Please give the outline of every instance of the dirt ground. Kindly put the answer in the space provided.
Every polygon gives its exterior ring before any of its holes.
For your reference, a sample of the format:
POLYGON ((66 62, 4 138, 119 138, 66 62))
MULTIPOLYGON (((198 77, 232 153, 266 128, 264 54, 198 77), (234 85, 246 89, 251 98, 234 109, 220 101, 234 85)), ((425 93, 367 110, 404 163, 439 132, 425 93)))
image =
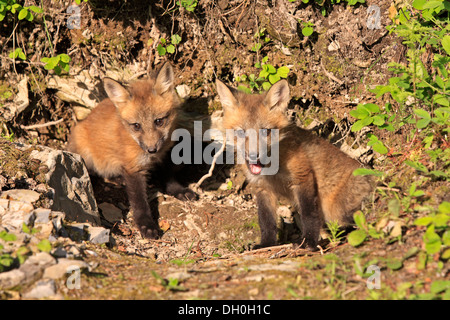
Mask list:
MULTIPOLYGON (((362 163, 376 167, 378 158, 350 130, 352 120, 348 113, 359 103, 382 102, 368 90, 386 82, 390 74, 386 63, 404 61, 405 50, 400 40, 389 34, 385 27, 392 22, 387 13, 392 1, 383 0, 350 6, 339 4, 325 6, 327 13, 324 17, 319 6, 297 2, 258 0, 201 0, 193 13, 178 7, 174 1, 110 1, 92 0, 80 3, 81 25, 79 29, 65 28, 68 15, 65 2, 44 0, 42 4, 49 9, 47 25, 55 52, 70 54, 72 71, 63 78, 74 79, 84 70, 89 72, 90 99, 99 100, 105 96, 100 80, 108 74, 123 75, 122 80, 144 77, 167 61, 171 61, 175 70, 176 85, 186 85, 191 89, 183 107, 185 112, 208 116, 220 109, 213 80, 219 78, 233 86, 239 85, 235 78, 259 73, 256 63, 266 56, 274 67, 288 66, 291 91, 290 114, 300 126, 308 128, 339 146, 346 143, 362 163), (173 53, 162 56, 156 50, 162 39, 169 39, 175 33, 182 38, 173 53), (371 4, 380 8, 380 27, 373 30, 368 27, 368 8, 371 4), (312 23, 315 33, 308 37, 302 35, 299 21, 312 23), (258 52, 251 51, 256 42, 263 44, 258 52)), ((96 253, 83 258, 98 267, 82 275, 82 289, 70 290, 61 285, 63 296, 70 299, 328 299, 404 298, 409 290, 428 291, 431 281, 425 270, 419 271, 413 266, 418 256, 406 254, 411 248, 420 247, 421 235, 416 227, 409 228, 401 241, 388 246, 384 240, 372 240, 370 244, 355 249, 342 239, 331 245, 328 240, 321 242, 322 251, 313 253, 293 246, 299 235, 294 219, 280 219, 280 246, 258 250, 250 250, 259 240, 256 203, 242 173, 235 167, 217 166, 212 177, 205 181, 198 201, 181 201, 162 193, 157 181, 149 179, 149 195, 153 209, 158 211, 164 235, 158 240, 143 239, 134 225, 123 186, 97 179, 93 180, 97 204, 110 203, 122 210, 123 221, 113 224, 103 220, 103 225, 111 229, 114 242, 112 246, 86 244, 86 249, 96 253), (358 268, 370 264, 381 266, 382 290, 367 289, 367 279, 358 274, 358 268), (398 275, 390 264, 395 259, 403 261, 404 272, 398 275), (416 283, 399 288, 397 283, 416 283)), ((16 63, 6 57, 11 48, 10 19, 0 22, 0 42, 2 46, 2 67, 0 71, 0 93, 12 91, 13 95, 2 100, 4 107, 0 109, 3 133, 13 134, 20 141, 63 149, 70 130, 88 108, 61 95, 58 89, 49 85, 48 76, 53 73, 33 66, 51 49, 41 24, 22 23, 15 41, 27 48, 27 61, 16 63), (17 85, 31 67, 32 72, 28 78, 29 107, 14 117, 8 108, 18 91, 17 85), (55 125, 29 129, 30 125, 42 124, 63 119, 55 125)), ((387 205, 375 197, 364 206, 368 221, 374 221, 387 205)), ((182 173, 193 178, 184 182, 192 186, 209 168, 193 167, 182 173)), ((81 89, 84 83, 74 82, 81 89)))

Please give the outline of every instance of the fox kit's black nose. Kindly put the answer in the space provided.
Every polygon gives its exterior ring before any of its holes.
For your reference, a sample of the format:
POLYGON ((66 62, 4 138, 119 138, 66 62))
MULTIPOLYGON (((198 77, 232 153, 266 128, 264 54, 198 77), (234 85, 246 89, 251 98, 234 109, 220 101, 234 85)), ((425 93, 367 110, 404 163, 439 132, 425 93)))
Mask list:
POLYGON ((255 152, 250 152, 249 155, 249 160, 252 162, 257 162, 258 158, 258 154, 255 152))
POLYGON ((153 154, 157 152, 157 148, 155 147, 150 147, 152 148, 148 148, 147 151, 148 153, 153 154))

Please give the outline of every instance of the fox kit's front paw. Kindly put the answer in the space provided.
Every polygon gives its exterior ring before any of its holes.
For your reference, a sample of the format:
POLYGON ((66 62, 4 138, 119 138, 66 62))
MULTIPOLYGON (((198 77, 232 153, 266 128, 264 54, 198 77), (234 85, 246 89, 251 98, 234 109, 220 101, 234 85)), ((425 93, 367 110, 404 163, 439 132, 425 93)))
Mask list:
POLYGON ((142 236, 149 239, 157 239, 161 236, 161 231, 158 225, 154 222, 152 218, 145 216, 140 216, 142 217, 137 217, 135 218, 135 222, 142 236))
POLYGON ((185 201, 190 200, 188 201, 198 200, 198 196, 195 192, 188 188, 184 188, 184 189, 176 194, 175 197, 180 200, 185 201))

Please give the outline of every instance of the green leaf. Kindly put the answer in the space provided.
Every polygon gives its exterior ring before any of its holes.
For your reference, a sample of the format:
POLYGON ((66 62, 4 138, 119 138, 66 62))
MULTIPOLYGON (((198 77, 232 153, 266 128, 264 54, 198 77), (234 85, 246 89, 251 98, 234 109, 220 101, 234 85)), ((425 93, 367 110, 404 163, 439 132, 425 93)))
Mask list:
POLYGON ((432 282, 430 287, 430 291, 435 294, 437 294, 447 290, 450 289, 450 281, 448 280, 437 280, 433 282, 432 282))
POLYGON ((357 226, 361 229, 365 229, 367 228, 366 221, 364 214, 360 211, 357 211, 353 216, 355 222, 357 226))
POLYGON ((311 35, 313 35, 311 34, 315 31, 314 30, 313 28, 308 26, 309 27, 304 27, 302 30, 302 32, 303 36, 307 37, 311 35))
POLYGON ((276 74, 270 74, 268 78, 269 82, 272 84, 274 84, 280 80, 280 76, 279 76, 276 74))
POLYGON ((276 74, 276 70, 274 66, 270 64, 266 64, 265 67, 268 69, 266 69, 269 74, 276 74))
POLYGON ((29 9, 34 12, 37 13, 41 13, 44 11, 41 8, 33 5, 26 8, 29 9))
POLYGON ((362 176, 371 175, 380 177, 383 176, 383 172, 371 169, 363 168, 359 168, 353 171, 353 173, 354 176, 362 176))
POLYGON ((441 94, 437 94, 433 96, 433 100, 434 102, 444 106, 447 107, 449 107, 450 106, 449 97, 441 94))
POLYGON ((14 241, 18 239, 17 238, 16 235, 12 234, 9 233, 4 230, 2 231, 0 231, 0 239, 1 239, 8 242, 10 241, 14 241))
POLYGON ((446 201, 444 201, 439 205, 438 209, 440 213, 446 214, 450 214, 450 202, 446 201))
POLYGON ((269 73, 266 69, 268 68, 264 69, 264 67, 259 74, 260 79, 261 78, 265 78, 263 79, 268 78, 266 77, 270 74, 269 73))
POLYGON ((381 141, 378 141, 378 142, 372 145, 373 150, 381 154, 386 154, 388 152, 387 148, 383 145, 381 141))
POLYGON ((39 250, 43 252, 47 252, 47 253, 51 251, 52 247, 51 243, 50 242, 48 239, 44 239, 40 241, 37 246, 39 250))
POLYGON ((173 54, 175 51, 175 46, 171 44, 169 45, 168 45, 166 49, 168 53, 173 54))
POLYGON ((164 56, 166 53, 166 48, 165 48, 160 44, 158 44, 157 48, 156 48, 158 53, 160 56, 164 56))
POLYGON ((434 254, 440 251, 441 245, 442 245, 441 240, 439 236, 434 230, 434 225, 430 225, 425 233, 423 237, 423 241, 425 242, 425 248, 428 254, 434 254))
POLYGON ((60 54, 59 56, 59 60, 65 63, 69 63, 71 60, 71 58, 66 54, 60 54))
POLYGON ((418 226, 427 226, 431 223, 433 222, 433 217, 425 216, 426 217, 421 217, 416 219, 414 222, 415 225, 418 226))
POLYGON ((356 247, 362 244, 365 240, 367 236, 367 233, 363 230, 359 229, 361 230, 357 230, 353 231, 349 234, 347 239, 349 244, 355 247, 356 247))
POLYGON ((171 43, 175 45, 179 44, 180 43, 182 39, 181 38, 178 34, 175 34, 171 36, 171 43))
POLYGON ((447 214, 443 214, 441 213, 436 215, 433 220, 435 227, 446 227, 448 222, 450 218, 447 214))
POLYGON ((425 119, 429 119, 430 120, 431 118, 430 114, 425 110, 421 109, 414 109, 414 113, 420 117, 425 119))
POLYGON ((365 126, 363 121, 361 120, 356 121, 352 126, 351 129, 352 132, 356 132, 360 130, 365 126))
POLYGON ((271 85, 270 83, 266 81, 266 82, 263 83, 262 86, 265 91, 268 91, 270 89, 271 85))
POLYGON ((52 58, 42 58, 41 60, 42 62, 46 62, 46 65, 43 67, 47 70, 53 70, 57 66, 59 62, 59 58, 55 57, 50 57, 52 58), (43 60, 46 59, 45 61, 43 60))
POLYGON ((287 78, 288 75, 290 71, 288 67, 284 66, 283 66, 279 68, 278 67, 277 74, 282 78, 287 78))
POLYGON ((387 261, 387 267, 394 271, 397 270, 401 269, 403 266, 403 264, 401 260, 396 259, 392 259, 387 261))
POLYGON ((426 2, 426 0, 414 0, 412 4, 415 9, 419 10, 423 10, 423 7, 426 2))
POLYGON ((447 54, 450 55, 450 37, 449 35, 445 35, 442 39, 442 45, 447 54))
POLYGON ((27 17, 28 13, 29 13, 27 9, 23 8, 22 8, 19 13, 18 15, 18 19, 21 20, 25 19, 27 17))
POLYGON ((362 107, 369 111, 371 113, 376 113, 380 112, 380 110, 378 106, 378 105, 371 103, 367 103, 369 104, 364 104, 362 107))

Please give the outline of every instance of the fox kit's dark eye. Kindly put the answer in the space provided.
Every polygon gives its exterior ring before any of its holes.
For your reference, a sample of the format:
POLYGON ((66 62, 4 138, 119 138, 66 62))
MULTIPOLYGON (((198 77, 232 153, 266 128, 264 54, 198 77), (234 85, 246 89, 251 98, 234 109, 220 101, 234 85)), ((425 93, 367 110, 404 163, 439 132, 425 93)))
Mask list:
POLYGON ((132 123, 131 126, 135 131, 139 131, 141 129, 141 125, 138 123, 132 123))
POLYGON ((159 118, 154 121, 154 122, 156 126, 160 127, 164 125, 166 118, 159 118))
POLYGON ((268 137, 266 136, 270 135, 271 131, 271 129, 261 129, 260 132, 263 137, 268 137))

